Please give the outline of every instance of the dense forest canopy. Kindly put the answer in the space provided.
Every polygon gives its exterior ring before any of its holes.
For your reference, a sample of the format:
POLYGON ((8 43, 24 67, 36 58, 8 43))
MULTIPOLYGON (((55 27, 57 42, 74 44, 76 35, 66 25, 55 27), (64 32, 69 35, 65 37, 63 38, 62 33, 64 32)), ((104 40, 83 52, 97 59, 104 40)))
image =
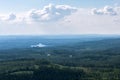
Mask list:
POLYGON ((120 57, 120 39, 118 38, 112 38, 114 39, 109 38, 107 39, 102 39, 86 41, 72 40, 69 42, 65 44, 59 45, 58 42, 56 46, 40 47, 18 48, 4 49, 0 50, 0 80, 27 80, 25 79, 32 80, 119 80, 120 78, 120 61, 119 63, 120 57))

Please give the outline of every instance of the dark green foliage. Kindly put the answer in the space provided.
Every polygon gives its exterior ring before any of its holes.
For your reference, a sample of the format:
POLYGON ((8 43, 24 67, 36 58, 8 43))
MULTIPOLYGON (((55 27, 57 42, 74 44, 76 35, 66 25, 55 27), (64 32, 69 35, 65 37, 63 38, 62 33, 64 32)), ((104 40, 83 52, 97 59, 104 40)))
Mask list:
POLYGON ((0 65, 0 80, 120 80, 120 39, 111 39, 109 40, 94 41, 86 42, 87 43, 82 42, 75 44, 71 44, 54 47, 42 48, 36 48, 20 49, 2 50, 0 52, 0 60, 1 58, 0 65))
MULTIPOLYGON (((49 63, 50 62, 43 60, 45 61, 40 60, 38 61, 37 62, 41 63, 39 65, 35 62, 37 61, 36 60, 33 60, 34 64, 30 66, 27 66, 27 62, 28 64, 29 62, 25 60, 22 60, 18 62, 21 63, 21 61, 25 62, 23 63, 24 65, 22 66, 24 66, 21 70, 20 66, 19 68, 17 66, 12 68, 8 70, 8 72, 1 73, 0 76, 0 80, 27 80, 25 79, 30 80, 72 80, 76 79, 74 80, 79 80, 83 78, 85 76, 85 72, 81 69, 70 68, 70 67, 58 65, 49 63), (17 67, 18 69, 14 70, 10 70, 17 67), (27 67, 27 68, 25 67, 26 65, 27 67)), ((9 64, 12 62, 10 60, 10 63, 9 64)), ((5 61, 4 64, 6 63, 5 61)), ((19 63, 14 63, 17 64, 19 63)), ((7 66, 10 67, 9 65, 7 66)))

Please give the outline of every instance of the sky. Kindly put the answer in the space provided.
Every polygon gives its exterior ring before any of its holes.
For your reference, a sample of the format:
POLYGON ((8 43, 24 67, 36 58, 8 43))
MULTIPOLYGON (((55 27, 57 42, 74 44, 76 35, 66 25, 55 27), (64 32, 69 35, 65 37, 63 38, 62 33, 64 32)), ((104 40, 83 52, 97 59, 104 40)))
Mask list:
POLYGON ((64 35, 92 34, 120 34, 120 0, 0 0, 0 35, 64 35))

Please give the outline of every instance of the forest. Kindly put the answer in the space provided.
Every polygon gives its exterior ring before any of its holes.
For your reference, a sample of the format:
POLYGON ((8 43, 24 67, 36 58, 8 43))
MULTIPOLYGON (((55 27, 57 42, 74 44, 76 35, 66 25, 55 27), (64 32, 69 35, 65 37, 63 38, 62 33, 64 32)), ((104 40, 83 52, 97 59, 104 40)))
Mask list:
POLYGON ((70 44, 66 44, 58 46, 39 48, 30 48, 18 49, 14 49, 0 50, 0 80, 120 80, 120 38, 115 38, 117 39, 106 39, 94 41, 80 42, 78 42, 70 44))

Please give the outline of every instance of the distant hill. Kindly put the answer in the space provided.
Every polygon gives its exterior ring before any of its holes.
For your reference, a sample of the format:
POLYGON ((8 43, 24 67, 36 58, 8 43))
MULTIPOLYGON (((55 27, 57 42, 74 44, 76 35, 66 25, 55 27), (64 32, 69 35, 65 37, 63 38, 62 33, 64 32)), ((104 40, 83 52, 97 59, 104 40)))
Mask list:
POLYGON ((68 44, 64 46, 65 48, 65 46, 70 48, 70 47, 75 49, 88 50, 105 50, 110 48, 119 47, 120 47, 120 38, 115 38, 117 39, 106 39, 94 41, 81 42, 68 44))

